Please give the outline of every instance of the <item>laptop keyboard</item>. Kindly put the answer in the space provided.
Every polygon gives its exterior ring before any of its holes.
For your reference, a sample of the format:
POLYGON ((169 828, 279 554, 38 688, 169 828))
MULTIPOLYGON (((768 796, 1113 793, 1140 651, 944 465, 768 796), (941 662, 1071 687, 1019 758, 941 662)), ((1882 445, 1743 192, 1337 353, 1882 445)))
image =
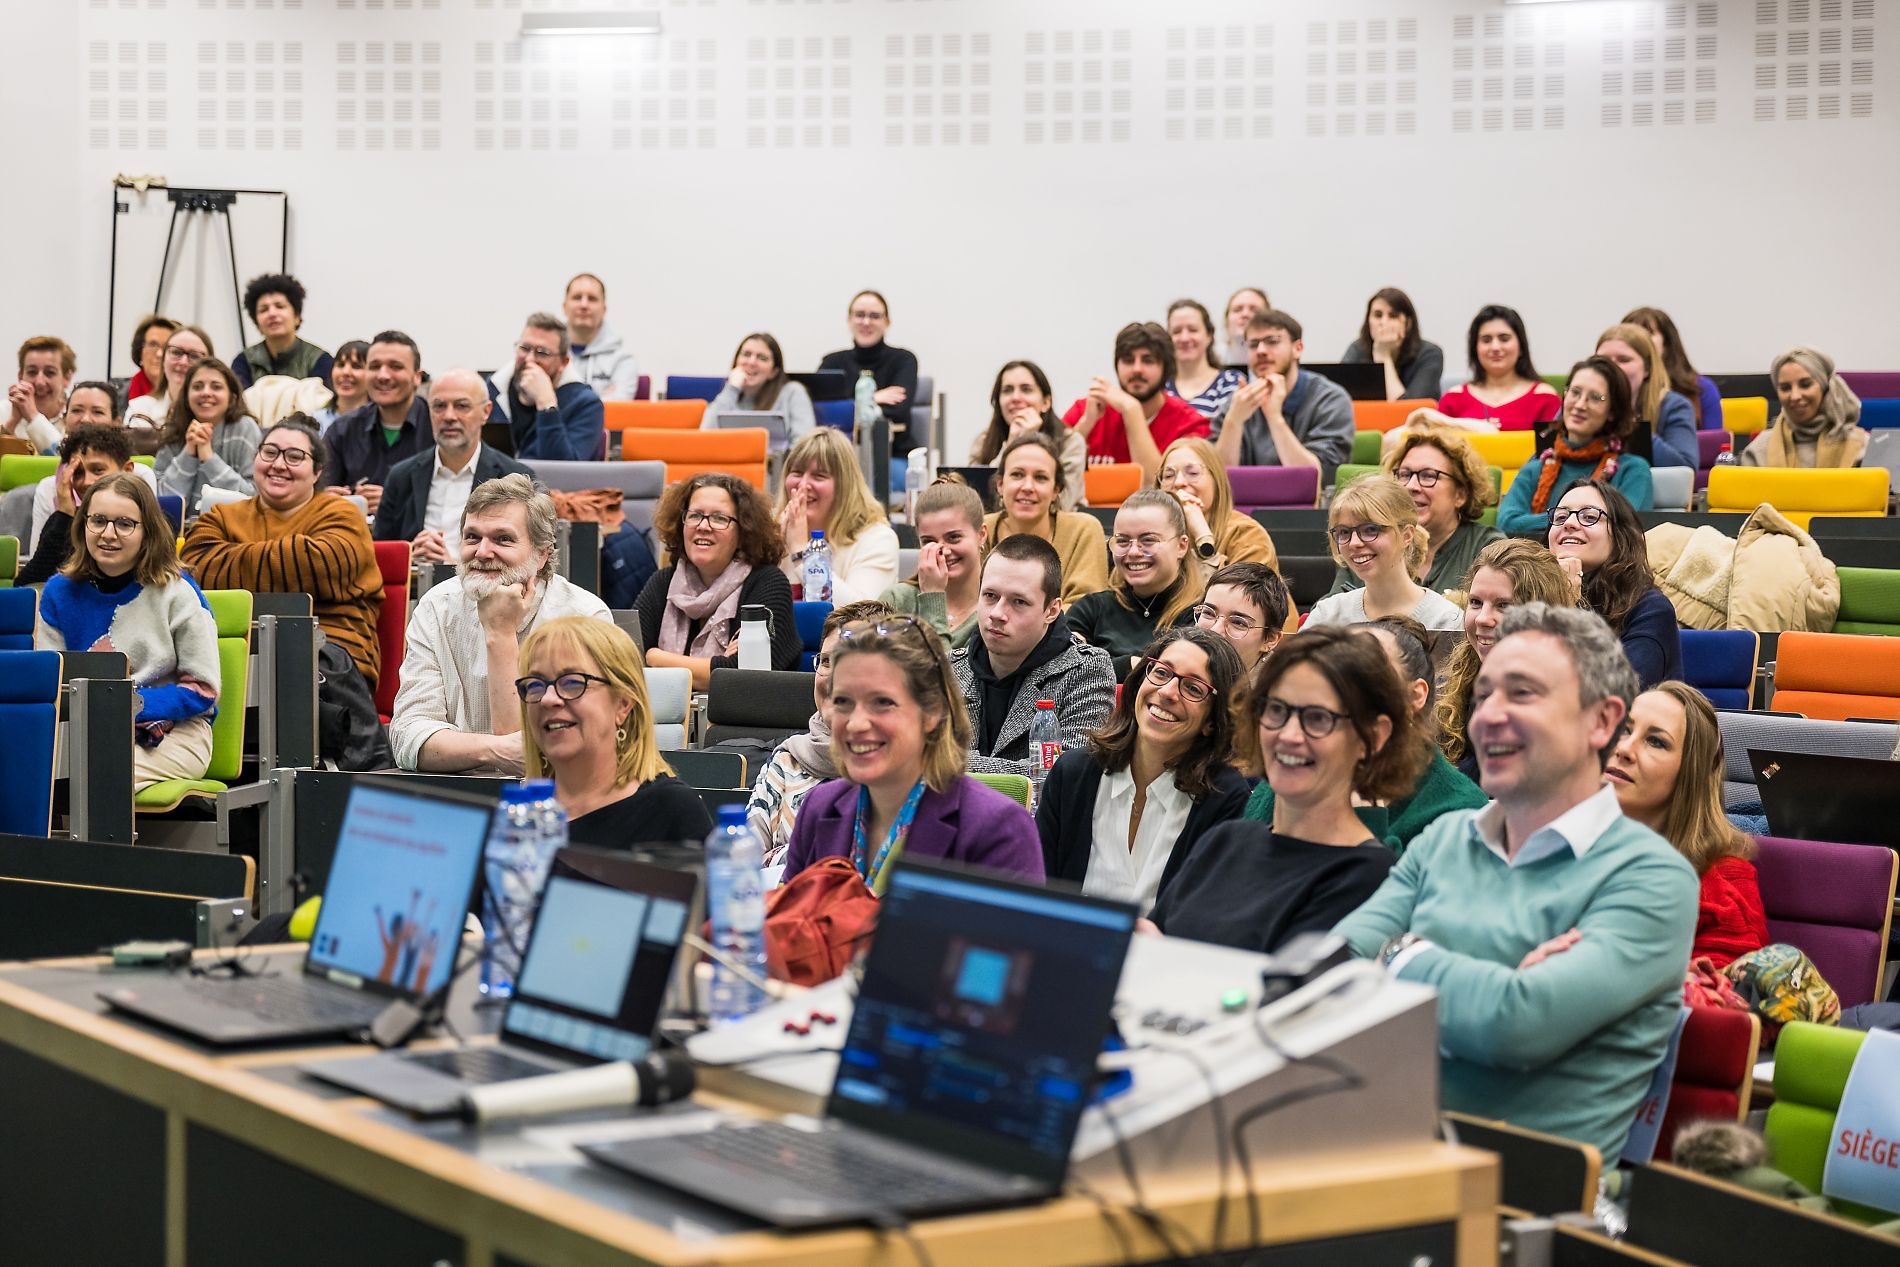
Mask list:
POLYGON ((404 1058, 407 1062, 430 1069, 472 1084, 488 1084, 544 1075, 558 1070, 526 1060, 494 1047, 477 1047, 433 1052, 411 1053, 404 1058))
POLYGON ((235 979, 185 978, 183 983, 185 991, 203 1001, 248 1014, 270 1023, 293 1026, 317 1026, 365 1024, 377 1016, 386 1002, 373 996, 351 994, 330 989, 313 989, 303 977, 258 976, 235 979))
POLYGON ((777 1181, 795 1176, 799 1186, 813 1195, 860 1202, 874 1192, 880 1204, 900 1209, 920 1201, 962 1190, 963 1185, 945 1174, 907 1163, 904 1159, 837 1132, 810 1133, 772 1121, 749 1127, 719 1129, 680 1138, 693 1153, 733 1169, 741 1180, 748 1174, 777 1181))

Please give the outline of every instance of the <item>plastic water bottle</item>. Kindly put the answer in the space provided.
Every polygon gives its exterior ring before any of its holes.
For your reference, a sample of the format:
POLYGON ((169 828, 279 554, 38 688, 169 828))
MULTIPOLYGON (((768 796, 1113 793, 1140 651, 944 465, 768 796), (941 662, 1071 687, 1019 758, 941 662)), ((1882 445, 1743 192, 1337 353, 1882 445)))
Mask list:
MULTIPOLYGON (((721 805, 717 824, 705 843, 705 863, 712 945, 727 957, 746 966, 760 979, 766 975, 762 841, 748 823, 745 805, 721 805)), ((760 1008, 767 999, 763 988, 714 958, 709 1013, 714 1024, 740 1020, 760 1008)))
POLYGON ((861 371, 855 387, 854 427, 856 436, 860 438, 868 436, 881 416, 881 410, 875 400, 877 386, 873 372, 867 369, 861 371))
POLYGON ((832 602, 832 581, 829 549, 822 530, 812 530, 808 547, 803 563, 803 579, 802 596, 804 601, 821 602, 832 602))
POLYGON ((1061 754, 1059 725, 1054 702, 1049 700, 1037 700, 1029 731, 1029 754, 1032 809, 1039 801, 1043 786, 1049 772, 1061 754))
POLYGON ((485 851, 485 887, 483 913, 484 944, 480 978, 480 992, 492 998, 508 998, 512 993, 541 893, 554 853, 567 843, 567 815, 554 796, 552 780, 532 780, 505 788, 485 851))
POLYGON ((928 450, 914 447, 907 456, 905 479, 905 497, 906 521, 914 527, 917 521, 916 505, 919 494, 930 482, 928 467, 928 450))

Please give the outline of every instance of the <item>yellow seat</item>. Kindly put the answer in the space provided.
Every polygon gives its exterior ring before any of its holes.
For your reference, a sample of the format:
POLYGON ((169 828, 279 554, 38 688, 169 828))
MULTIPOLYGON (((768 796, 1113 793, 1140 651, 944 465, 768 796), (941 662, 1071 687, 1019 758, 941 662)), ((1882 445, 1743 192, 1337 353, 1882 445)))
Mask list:
POLYGON ((1768 424, 1768 400, 1764 397, 1741 397, 1722 399, 1722 423, 1724 430, 1734 434, 1749 435, 1762 431, 1768 424))
POLYGON ((1486 464, 1498 466, 1508 473, 1523 466, 1535 458, 1536 450, 1536 439, 1534 431, 1525 430, 1506 432, 1487 432, 1469 431, 1462 433, 1486 464))
POLYGON ((1708 510, 1714 513, 1750 513, 1762 504, 1770 504, 1805 531, 1814 515, 1878 517, 1886 513, 1890 474, 1885 468, 1807 469, 1718 466, 1709 473, 1708 510))

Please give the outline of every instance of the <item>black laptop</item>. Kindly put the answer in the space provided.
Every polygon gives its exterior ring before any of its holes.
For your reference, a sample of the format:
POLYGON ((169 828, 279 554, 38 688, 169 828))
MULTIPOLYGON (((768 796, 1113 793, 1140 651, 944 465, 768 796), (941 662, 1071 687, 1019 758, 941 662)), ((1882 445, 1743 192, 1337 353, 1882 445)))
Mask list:
POLYGON ((1900 765, 1891 760, 1750 748, 1748 753, 1758 792, 1773 835, 1792 839, 1889 846, 1900 850, 1900 765))
POLYGON ((434 788, 396 786, 394 780, 361 779, 351 787, 321 908, 301 974, 266 967, 262 973, 168 976, 102 990, 98 996, 115 1009, 182 1031, 214 1046, 357 1035, 394 999, 423 999, 447 983, 456 960, 493 813, 493 802, 484 797, 434 788))
POLYGON ((1299 368, 1302 373, 1312 372, 1330 380, 1347 391, 1348 395, 1355 401, 1382 401, 1388 399, 1383 367, 1376 363, 1335 363, 1301 362, 1299 368))
POLYGON ((896 866, 886 895, 823 1119, 723 1120, 714 1128, 581 1147, 604 1164, 782 1228, 899 1220, 1036 1201, 1060 1192, 1081 1115, 1088 1103, 1137 911, 1129 906, 907 860, 896 866))
POLYGON ((301 1071, 424 1117, 454 1115, 470 1087, 566 1071, 608 1061, 639 1060, 649 1052, 684 933, 700 919, 695 874, 650 866, 622 852, 570 846, 556 854, 544 889, 517 984, 503 1017, 498 1045, 428 1052, 391 1053, 302 1064, 301 1071))

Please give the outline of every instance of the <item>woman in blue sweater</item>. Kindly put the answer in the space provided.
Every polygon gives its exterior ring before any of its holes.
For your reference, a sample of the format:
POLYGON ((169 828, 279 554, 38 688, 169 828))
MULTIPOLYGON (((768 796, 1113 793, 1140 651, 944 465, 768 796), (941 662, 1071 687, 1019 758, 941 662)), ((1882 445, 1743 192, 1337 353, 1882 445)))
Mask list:
POLYGON ((1568 486, 1550 516, 1548 546, 1588 609, 1601 616, 1617 635, 1644 691, 1663 681, 1682 679, 1682 661, 1679 627, 1673 603, 1654 583, 1641 524, 1628 500, 1613 487, 1599 480, 1579 479, 1568 486))
POLYGON ((1499 508, 1496 525, 1507 535, 1543 539, 1555 492, 1579 479, 1601 480, 1615 487, 1636 508, 1646 510, 1654 506, 1649 462, 1625 451, 1625 441, 1636 424, 1632 391, 1627 377, 1607 358, 1594 355, 1572 366, 1560 417, 1553 426, 1551 446, 1517 473, 1499 508))
POLYGON ((54 651, 115 651, 125 654, 141 707, 135 722, 134 791, 168 780, 202 778, 210 763, 220 675, 215 621, 198 586, 180 571, 172 529, 151 489, 133 475, 117 474, 100 479, 88 490, 73 526, 73 552, 65 567, 48 581, 40 598, 35 646, 54 651))

